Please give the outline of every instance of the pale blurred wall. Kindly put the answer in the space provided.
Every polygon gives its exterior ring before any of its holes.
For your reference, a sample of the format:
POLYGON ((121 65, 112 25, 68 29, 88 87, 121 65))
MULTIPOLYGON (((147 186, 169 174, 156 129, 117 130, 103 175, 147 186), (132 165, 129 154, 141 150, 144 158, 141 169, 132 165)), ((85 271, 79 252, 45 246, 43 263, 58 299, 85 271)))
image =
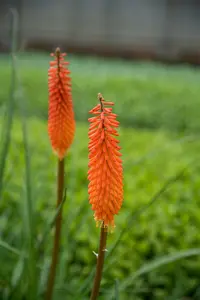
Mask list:
MULTIPOLYGON (((199 52, 200 46, 200 1, 196 0, 33 0, 13 0, 11 5, 15 4, 18 8, 21 18, 20 29, 20 35, 21 43, 25 46, 29 44, 39 43, 57 45, 74 46, 82 48, 90 48, 96 51, 101 48, 106 50, 106 48, 116 52, 129 51, 140 51, 152 53, 159 56, 175 57, 182 53, 199 52)), ((8 37, 8 22, 2 19, 8 7, 8 1, 0 0, 0 40, 6 40, 8 37)))

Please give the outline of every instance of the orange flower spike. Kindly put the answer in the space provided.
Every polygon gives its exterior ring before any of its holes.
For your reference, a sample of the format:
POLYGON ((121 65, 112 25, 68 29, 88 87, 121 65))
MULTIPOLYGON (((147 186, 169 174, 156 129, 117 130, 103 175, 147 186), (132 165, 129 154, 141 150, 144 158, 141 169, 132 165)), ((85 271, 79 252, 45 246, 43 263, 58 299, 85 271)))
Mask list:
POLYGON ((97 223, 106 227, 114 227, 114 215, 118 213, 121 207, 123 199, 123 173, 121 155, 119 151, 120 147, 118 145, 119 141, 114 137, 118 135, 116 128, 119 126, 119 122, 115 120, 117 115, 112 113, 112 108, 108 108, 108 106, 113 106, 114 102, 106 102, 103 98, 101 94, 98 94, 99 104, 88 112, 96 116, 88 119, 90 123, 88 137, 89 135, 89 163, 88 180, 90 181, 88 189, 89 197, 89 201, 92 206, 92 210, 94 210, 94 217, 97 223))
POLYGON ((55 152, 58 156, 60 160, 62 160, 73 141, 75 132, 75 123, 73 107, 71 89, 71 83, 70 72, 67 67, 69 63, 64 61, 65 53, 61 53, 58 47, 55 52, 50 55, 54 57, 54 61, 50 61, 50 67, 48 73, 49 102, 48 119, 48 132, 52 147, 55 152))

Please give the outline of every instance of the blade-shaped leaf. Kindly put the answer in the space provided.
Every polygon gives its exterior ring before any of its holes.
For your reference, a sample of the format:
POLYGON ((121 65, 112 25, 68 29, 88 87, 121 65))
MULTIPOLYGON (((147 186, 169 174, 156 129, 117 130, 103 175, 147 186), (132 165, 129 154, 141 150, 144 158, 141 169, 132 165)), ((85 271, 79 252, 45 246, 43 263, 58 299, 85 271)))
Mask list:
POLYGON ((164 256, 155 260, 151 262, 146 264, 139 269, 131 276, 122 283, 119 287, 120 290, 122 290, 131 285, 136 278, 145 274, 153 271, 158 268, 170 263, 175 262, 179 260, 193 256, 195 256, 200 255, 200 248, 195 248, 191 249, 180 251, 179 252, 164 256))
POLYGON ((65 187, 63 199, 62 201, 56 210, 56 211, 52 219, 49 223, 40 241, 39 242, 37 247, 38 251, 41 251, 41 247, 42 247, 50 231, 53 227, 55 223, 57 217, 59 213, 63 206, 63 205, 66 200, 66 194, 67 190, 65 187))
POLYGON ((15 248, 11 246, 7 243, 1 240, 0 241, 0 247, 1 247, 10 252, 18 256, 20 255, 20 251, 15 248))

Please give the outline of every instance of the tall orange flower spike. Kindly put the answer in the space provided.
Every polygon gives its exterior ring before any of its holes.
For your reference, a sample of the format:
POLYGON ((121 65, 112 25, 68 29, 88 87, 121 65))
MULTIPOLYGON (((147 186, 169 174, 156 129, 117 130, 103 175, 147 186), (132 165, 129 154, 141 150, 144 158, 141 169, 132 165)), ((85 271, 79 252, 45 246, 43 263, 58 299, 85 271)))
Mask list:
POLYGON ((98 94, 98 98, 100 103, 89 112, 95 116, 88 119, 90 123, 89 132, 89 163, 88 180, 90 181, 88 190, 89 194, 89 201, 92 206, 92 210, 94 210, 94 216, 98 227, 99 222, 103 227, 114 227, 114 215, 117 214, 121 207, 123 199, 123 173, 121 155, 120 151, 119 142, 115 136, 119 136, 116 129, 119 125, 119 123, 116 119, 116 114, 112 113, 112 109, 107 106, 113 106, 114 102, 106 102, 103 98, 101 94, 98 94))
POLYGON ((65 53, 61 53, 58 47, 55 52, 50 55, 54 57, 54 61, 50 61, 50 67, 48 73, 49 102, 48 121, 48 132, 52 147, 58 156, 61 161, 65 157, 66 152, 71 145, 73 141, 75 130, 75 123, 73 107, 71 89, 71 83, 70 72, 67 67, 69 63, 64 61, 65 53))

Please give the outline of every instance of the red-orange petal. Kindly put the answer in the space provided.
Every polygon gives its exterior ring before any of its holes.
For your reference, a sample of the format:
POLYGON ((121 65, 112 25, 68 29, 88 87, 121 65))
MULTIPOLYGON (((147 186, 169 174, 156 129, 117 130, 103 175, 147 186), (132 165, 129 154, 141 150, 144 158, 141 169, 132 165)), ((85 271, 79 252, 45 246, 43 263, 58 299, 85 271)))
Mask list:
POLYGON ((113 106, 114 102, 106 102, 103 98, 101 94, 98 94, 100 102, 101 103, 88 112, 95 115, 95 117, 89 118, 90 125, 88 134, 89 138, 89 168, 88 175, 89 185, 88 189, 89 197, 89 201, 92 206, 92 210, 94 210, 94 216, 95 220, 104 226, 109 227, 114 227, 114 215, 118 213, 121 207, 123 199, 123 173, 121 155, 119 151, 120 147, 118 145, 119 141, 114 137, 118 135, 116 128, 119 126, 119 122, 115 120, 117 115, 112 113, 112 108, 107 108, 107 106, 113 106))
POLYGON ((49 100, 48 119, 48 132, 52 147, 60 159, 63 159, 67 151, 71 145, 73 141, 75 132, 75 123, 71 90, 71 79, 69 76, 70 71, 67 68, 68 62, 65 62, 64 59, 65 53, 61 53, 58 47, 55 52, 50 55, 54 57, 54 61, 50 61, 50 67, 48 73, 49 100))

